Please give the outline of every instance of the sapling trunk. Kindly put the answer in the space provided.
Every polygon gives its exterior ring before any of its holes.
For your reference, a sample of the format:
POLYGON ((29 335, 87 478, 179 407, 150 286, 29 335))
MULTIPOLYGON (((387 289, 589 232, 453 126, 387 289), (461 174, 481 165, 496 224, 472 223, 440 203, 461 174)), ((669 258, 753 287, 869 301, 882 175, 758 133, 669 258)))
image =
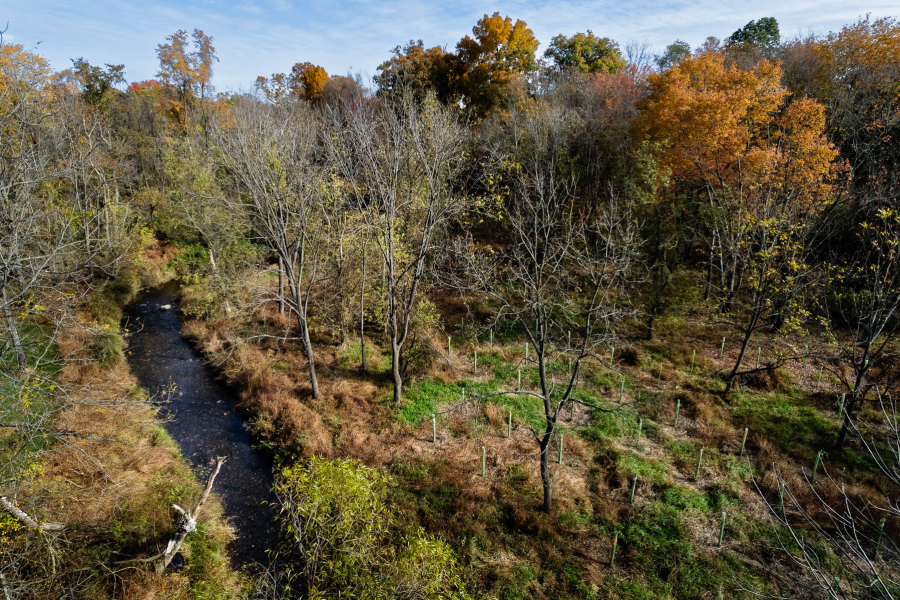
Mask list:
POLYGON ((879 531, 875 547, 873 554, 873 560, 877 555, 881 544, 885 523, 885 519, 881 519, 879 523, 879 531))
POLYGON ((401 349, 398 343, 392 341, 392 358, 391 371, 393 383, 393 400, 395 404, 400 404, 402 397, 402 384, 403 386, 402 376, 400 370, 400 357, 401 349))
POLYGON ((279 297, 279 314, 283 314, 285 308, 284 285, 284 273, 283 260, 279 255, 278 262, 278 275, 279 297))
POLYGON ((724 532, 726 517, 726 512, 723 511, 718 542, 718 546, 721 547, 723 542, 724 532))

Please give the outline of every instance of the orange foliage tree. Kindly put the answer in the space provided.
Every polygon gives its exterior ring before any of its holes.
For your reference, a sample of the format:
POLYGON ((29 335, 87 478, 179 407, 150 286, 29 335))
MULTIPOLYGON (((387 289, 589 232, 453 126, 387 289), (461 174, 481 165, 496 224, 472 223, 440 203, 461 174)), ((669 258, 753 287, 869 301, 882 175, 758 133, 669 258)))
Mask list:
POLYGON ((313 100, 321 97, 326 84, 329 80, 329 76, 324 68, 309 62, 297 63, 292 67, 290 78, 292 88, 295 93, 307 100, 313 100))
MULTIPOLYGON (((741 333, 741 348, 729 378, 729 389, 738 376, 745 353, 753 334, 766 323, 784 329, 799 325, 806 312, 800 302, 800 293, 812 273, 807 257, 814 222, 834 196, 833 180, 837 151, 825 137, 826 118, 823 106, 807 98, 788 102, 788 92, 782 85, 780 65, 764 59, 747 71, 727 65, 724 54, 708 51, 685 59, 664 73, 649 76, 649 95, 640 104, 640 113, 633 126, 638 139, 652 143, 660 164, 671 171, 674 191, 691 194, 696 198, 697 231, 704 237, 708 249, 707 292, 717 294, 725 320, 741 333)), ((744 372, 770 367, 790 356, 780 354, 767 364, 744 372)))
POLYGON ((518 20, 513 24, 511 17, 502 17, 496 12, 490 17, 486 13, 473 29, 474 38, 467 35, 456 45, 460 71, 459 84, 465 104, 474 110, 476 114, 483 115, 499 104, 505 96, 509 82, 523 74, 535 71, 538 65, 535 55, 539 42, 524 21, 518 20))

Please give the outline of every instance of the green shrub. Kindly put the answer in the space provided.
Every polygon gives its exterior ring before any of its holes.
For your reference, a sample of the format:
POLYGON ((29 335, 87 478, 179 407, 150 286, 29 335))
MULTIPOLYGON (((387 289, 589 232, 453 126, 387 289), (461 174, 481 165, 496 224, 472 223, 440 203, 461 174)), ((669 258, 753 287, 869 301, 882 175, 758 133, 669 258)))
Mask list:
POLYGON ((286 570, 296 574, 298 584, 305 588, 304 596, 309 598, 340 597, 371 599, 401 596, 426 599, 467 598, 459 575, 455 556, 449 546, 424 532, 419 526, 403 526, 388 501, 393 482, 390 476, 352 459, 329 460, 314 456, 305 463, 283 469, 277 478, 274 489, 281 503, 278 520, 284 537, 283 554, 290 564, 286 570))

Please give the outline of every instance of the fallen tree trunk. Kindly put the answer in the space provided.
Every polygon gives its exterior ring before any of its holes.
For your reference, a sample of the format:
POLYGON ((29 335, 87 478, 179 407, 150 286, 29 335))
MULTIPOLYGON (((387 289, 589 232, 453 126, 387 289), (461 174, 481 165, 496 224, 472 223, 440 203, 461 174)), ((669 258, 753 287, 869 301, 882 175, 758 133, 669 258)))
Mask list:
POLYGON ((191 532, 196 530, 196 520, 211 491, 215 479, 225 461, 225 457, 217 457, 216 466, 195 506, 192 510, 186 510, 176 504, 172 505, 183 517, 176 530, 175 537, 169 540, 165 549, 156 555, 146 558, 119 561, 113 564, 146 563, 159 561, 156 568, 157 573, 163 573, 179 551, 187 535, 191 532))
POLYGON ((65 529, 66 525, 62 523, 53 522, 39 523, 11 502, 5 497, 0 497, 0 502, 6 510, 21 522, 30 528, 42 531, 61 531, 65 529))

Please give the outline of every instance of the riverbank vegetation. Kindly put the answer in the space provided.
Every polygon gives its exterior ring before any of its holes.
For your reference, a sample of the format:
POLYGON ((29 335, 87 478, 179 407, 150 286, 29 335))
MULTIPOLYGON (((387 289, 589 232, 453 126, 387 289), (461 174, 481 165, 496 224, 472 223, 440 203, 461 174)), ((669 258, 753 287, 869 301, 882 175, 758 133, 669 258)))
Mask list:
POLYGON ((0 384, 0 583, 6 597, 375 598, 712 598, 716 597, 893 598, 900 596, 900 449, 896 394, 900 290, 900 108, 900 23, 865 17, 837 32, 783 40, 769 17, 694 49, 677 40, 658 56, 587 32, 554 38, 543 59, 527 23, 487 14, 452 51, 418 42, 396 47, 371 84, 298 61, 291 73, 260 77, 251 93, 217 92, 211 85, 216 56, 211 36, 178 31, 158 46, 159 79, 124 85, 123 65, 93 66, 80 59, 61 72, 18 45, 0 43, 0 267, 3 375, 0 384), (127 371, 128 335, 121 311, 141 289, 173 279, 180 281, 183 333, 236 390, 251 432, 274 457, 281 537, 271 540, 268 564, 243 565, 227 551, 233 532, 213 491, 196 523, 190 513, 204 490, 165 430, 157 405, 127 371))

